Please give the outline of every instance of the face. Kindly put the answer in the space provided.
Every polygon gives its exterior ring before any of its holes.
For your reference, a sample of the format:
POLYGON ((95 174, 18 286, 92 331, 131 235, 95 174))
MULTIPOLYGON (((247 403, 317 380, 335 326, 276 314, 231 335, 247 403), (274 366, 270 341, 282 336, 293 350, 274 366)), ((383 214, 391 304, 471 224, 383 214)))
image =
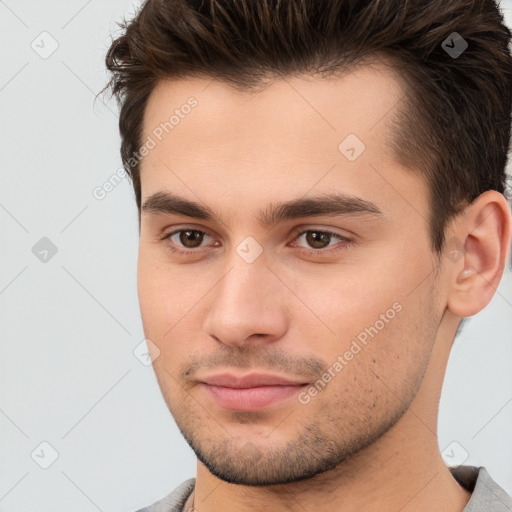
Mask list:
POLYGON ((442 314, 427 230, 428 190, 420 177, 399 165, 386 147, 387 124, 403 94, 400 83, 390 70, 364 67, 338 78, 320 79, 309 77, 280 79, 259 93, 237 92, 224 83, 198 78, 161 82, 152 93, 145 112, 143 140, 155 141, 141 166, 142 207, 138 269, 138 291, 143 324, 154 359, 153 366, 165 400, 177 424, 200 461, 216 476, 226 481, 251 486, 298 481, 332 469, 352 455, 369 447, 401 419, 420 387, 442 314))

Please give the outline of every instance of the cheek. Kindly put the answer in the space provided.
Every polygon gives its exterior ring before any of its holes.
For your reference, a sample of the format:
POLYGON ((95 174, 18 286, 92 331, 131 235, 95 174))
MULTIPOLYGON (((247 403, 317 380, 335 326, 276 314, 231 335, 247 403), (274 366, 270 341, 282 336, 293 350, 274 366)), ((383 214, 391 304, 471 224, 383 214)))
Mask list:
POLYGON ((155 371, 164 377, 162 365, 173 374, 178 364, 186 359, 190 359, 191 355, 196 348, 195 342, 202 336, 197 332, 200 325, 201 300, 205 300, 208 292, 218 280, 217 275, 198 275, 197 271, 191 266, 180 266, 159 262, 160 255, 142 247, 139 250, 137 278, 138 299, 145 337, 149 339, 158 347, 160 354, 154 365, 155 371))
POLYGON ((301 276, 295 275, 291 287, 304 306, 296 301, 296 313, 301 313, 295 317, 294 321, 316 323, 318 328, 322 328, 328 336, 341 340, 351 338, 371 327, 377 322, 379 331, 388 326, 400 312, 404 294, 397 291, 394 280, 389 279, 389 273, 383 271, 375 277, 370 277, 363 269, 359 270, 353 268, 349 271, 319 272, 314 275, 301 276), (309 309, 308 315, 304 315, 305 309, 309 309))
POLYGON ((159 263, 152 251, 144 247, 141 242, 139 253, 137 269, 137 288, 139 305, 145 336, 153 341, 160 347, 165 334, 175 322, 173 317, 179 313, 172 307, 176 300, 178 283, 171 276, 169 270, 159 263))
POLYGON ((153 318, 158 316, 158 307, 162 298, 162 292, 158 285, 158 278, 160 273, 152 265, 148 254, 143 248, 140 244, 137 266, 137 289, 139 305, 143 323, 145 329, 146 337, 150 337, 146 329, 154 324, 153 318))
POLYGON ((162 262, 161 252, 143 247, 142 241, 139 251, 137 270, 137 286, 139 303, 143 322, 154 328, 175 323, 189 311, 197 300, 204 286, 198 280, 198 275, 191 275, 190 269, 162 262))
POLYGON ((307 311, 300 305, 293 316, 304 343, 330 365, 340 362, 332 371, 341 374, 341 365, 345 376, 338 380, 340 386, 345 378, 371 382, 374 378, 372 371, 386 380, 394 393, 400 396, 405 382, 415 381, 427 362, 435 335, 431 320, 433 312, 434 297, 426 288, 427 284, 421 286, 412 294, 411 290, 418 284, 412 270, 404 270, 399 277, 391 271, 380 272, 370 279, 364 272, 357 276, 354 272, 345 278, 341 273, 327 277, 318 275, 315 279, 296 280, 294 290, 311 311, 307 311))

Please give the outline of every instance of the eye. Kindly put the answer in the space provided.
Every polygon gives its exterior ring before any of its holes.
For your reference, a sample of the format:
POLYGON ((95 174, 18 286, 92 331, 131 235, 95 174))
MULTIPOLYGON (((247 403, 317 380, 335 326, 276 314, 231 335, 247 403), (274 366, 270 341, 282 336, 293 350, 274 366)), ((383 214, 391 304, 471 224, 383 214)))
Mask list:
MULTIPOLYGON (((198 253, 197 248, 201 248, 201 244, 205 238, 210 236, 206 232, 195 229, 182 229, 180 230, 176 230, 165 235, 162 239, 171 242, 167 244, 168 248, 173 252, 184 254, 198 253), (186 249, 193 249, 191 250, 183 250, 176 247, 183 247, 186 249)), ((214 245, 218 245, 217 241, 214 245)))
MULTIPOLYGON (((302 238, 312 249, 299 245, 291 245, 302 248, 303 252, 309 255, 318 255, 344 249, 349 245, 353 243, 351 239, 333 231, 317 229, 301 230, 295 234, 294 240, 299 240, 302 238), (332 249, 324 250, 332 246, 333 238, 344 243, 339 247, 332 249)), ((185 228, 170 232, 161 238, 162 241, 167 241, 166 245, 170 251, 180 254, 198 254, 201 247, 206 247, 201 243, 207 238, 213 238, 207 232, 197 229, 185 228)), ((219 242, 215 241, 213 247, 219 247, 219 242)))
POLYGON ((341 234, 326 230, 315 229, 311 229, 300 232, 295 239, 300 241, 301 237, 313 250, 306 250, 309 248, 305 247, 307 254, 316 254, 324 252, 330 252, 331 248, 329 251, 323 251, 327 248, 337 243, 331 244, 333 238, 339 241, 345 242, 342 246, 335 249, 336 250, 345 248, 350 244, 354 242, 351 239, 342 235, 341 234))

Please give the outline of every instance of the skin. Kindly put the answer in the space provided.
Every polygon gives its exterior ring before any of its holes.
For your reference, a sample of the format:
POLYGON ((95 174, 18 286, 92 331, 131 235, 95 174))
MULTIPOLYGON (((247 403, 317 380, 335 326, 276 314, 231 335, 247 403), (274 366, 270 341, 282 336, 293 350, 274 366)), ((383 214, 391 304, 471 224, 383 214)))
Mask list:
POLYGON ((386 68, 364 67, 336 78, 286 77, 257 93, 238 92, 222 82, 200 77, 160 82, 151 95, 145 112, 143 140, 193 95, 199 104, 145 156, 141 169, 142 202, 157 192, 170 192, 210 208, 222 221, 212 221, 169 213, 142 211, 138 267, 138 293, 145 335, 153 343, 154 369, 164 398, 176 422, 198 458, 194 507, 202 512, 260 511, 462 511, 471 495, 456 482, 441 458, 437 437, 438 404, 449 352, 461 317, 474 315, 490 302, 505 267, 511 232, 511 219, 506 199, 491 190, 478 197, 446 230, 446 240, 459 240, 465 251, 458 259, 432 253, 428 233, 428 198, 426 184, 418 174, 401 166, 384 144, 389 119, 403 93, 399 79, 386 68), (197 382, 207 374, 229 372, 238 375, 259 371, 311 383, 347 351, 358 334, 371 326, 397 302, 403 308, 305 405, 294 395, 261 411, 232 411, 217 405, 197 382), (377 205, 384 215, 321 215, 286 220, 264 227, 256 219, 272 203, 334 192, 360 197, 377 205), (353 132, 367 148, 353 163, 338 150, 339 143, 353 132), (262 253, 250 264, 237 254, 236 247, 250 235, 261 245, 262 253), (310 232, 333 231, 352 240, 350 245, 334 236, 315 246, 310 232), (204 232, 194 242, 176 235, 166 241, 161 238, 180 229, 204 232), (171 252, 171 247, 193 252, 184 255, 171 252))

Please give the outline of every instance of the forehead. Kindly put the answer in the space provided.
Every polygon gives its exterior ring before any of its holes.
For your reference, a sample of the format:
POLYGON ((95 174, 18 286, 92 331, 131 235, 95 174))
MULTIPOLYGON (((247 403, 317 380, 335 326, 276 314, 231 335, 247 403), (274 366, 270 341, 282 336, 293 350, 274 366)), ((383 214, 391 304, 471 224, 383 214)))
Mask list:
POLYGON ((382 202, 394 202, 398 196, 414 193, 411 189, 420 187, 426 196, 426 190, 410 170, 402 168, 385 145, 392 135, 389 125, 404 96, 402 81, 392 68, 374 65, 359 67, 349 72, 329 78, 306 76, 282 77, 257 92, 240 91, 223 82, 208 78, 190 78, 160 81, 150 96, 145 109, 142 141, 153 140, 152 148, 141 162, 142 199, 163 189, 172 190, 180 189, 181 195, 194 199, 220 194, 246 197, 245 205, 262 200, 255 191, 264 191, 268 201, 282 199, 283 190, 289 198, 301 196, 314 187, 323 192, 334 188, 344 193, 360 196, 362 191, 367 190, 382 202), (398 178, 401 183, 384 185, 398 178))
POLYGON ((319 132, 326 131, 336 132, 337 139, 348 133, 355 133, 373 144, 373 138, 381 139, 386 127, 386 118, 390 119, 404 94, 404 84, 395 70, 388 65, 371 63, 367 65, 360 65, 352 70, 325 79, 309 75, 289 76, 270 81, 268 85, 259 87, 257 91, 238 90, 227 83, 209 78, 186 78, 175 80, 160 80, 152 91, 145 108, 143 123, 143 140, 163 122, 168 121, 175 111, 179 116, 178 124, 173 121, 172 136, 191 134, 185 127, 192 122, 184 123, 181 110, 192 97, 199 103, 192 113, 198 124, 206 124, 212 128, 211 137, 216 133, 238 134, 239 140, 252 129, 264 127, 269 139, 276 134, 285 135, 299 135, 301 131, 319 132), (306 124, 294 125, 293 121, 304 121, 306 124), (215 119, 215 127, 209 124, 215 119))

